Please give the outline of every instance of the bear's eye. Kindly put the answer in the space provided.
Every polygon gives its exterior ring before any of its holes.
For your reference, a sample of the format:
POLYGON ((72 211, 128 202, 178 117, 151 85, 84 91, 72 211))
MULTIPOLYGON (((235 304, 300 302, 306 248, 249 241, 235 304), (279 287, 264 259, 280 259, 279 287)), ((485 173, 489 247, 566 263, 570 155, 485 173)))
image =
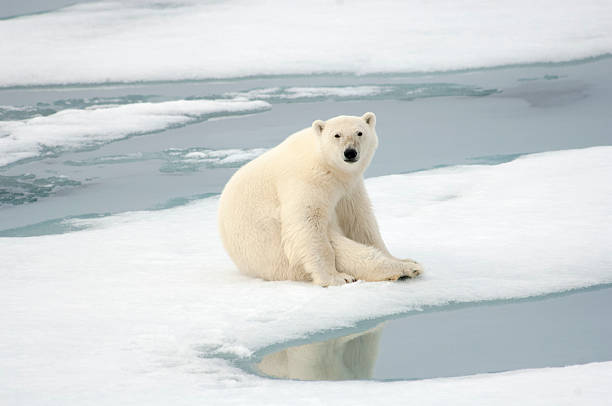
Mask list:
POLYGON ((362 136, 363 134, 360 130, 357 134, 358 136, 362 136))
POLYGON ((337 133, 333 136, 336 138, 340 138, 340 134, 337 133))

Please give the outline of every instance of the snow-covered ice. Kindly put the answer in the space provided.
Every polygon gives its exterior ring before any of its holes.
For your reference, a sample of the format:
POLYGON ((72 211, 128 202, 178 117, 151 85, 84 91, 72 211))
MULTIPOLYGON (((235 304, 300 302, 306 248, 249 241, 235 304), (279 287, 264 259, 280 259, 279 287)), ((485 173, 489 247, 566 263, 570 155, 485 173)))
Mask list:
POLYGON ((521 400, 540 400, 545 404, 602 403, 611 396, 612 363, 417 382, 315 383, 268 380, 246 374, 230 362, 273 344, 303 337, 313 332, 350 326, 361 320, 452 303, 527 297, 612 282, 612 183, 612 146, 527 155, 505 164, 460 166, 366 180, 385 240, 395 256, 416 258, 426 266, 424 278, 402 282, 358 283, 325 289, 307 283, 263 281, 240 275, 223 251, 216 230, 216 197, 168 210, 123 213, 100 219, 70 220, 91 227, 83 231, 27 238, 0 238, 0 365, 0 399, 4 403, 18 401, 29 404, 138 403, 163 404, 228 403, 275 404, 326 401, 341 404, 354 403, 354 396, 385 401, 400 399, 425 404, 447 401, 473 403, 478 400, 514 403, 521 400))
POLYGON ((39 116, 23 120, 7 121, 0 121, 0 167, 24 159, 55 154, 61 151, 88 148, 134 135, 140 135, 200 121, 212 116, 251 113, 269 109, 269 103, 262 101, 230 100, 177 100, 157 103, 134 103, 122 105, 100 106, 84 109, 67 109, 48 116, 39 116))
MULTIPOLYGON (((460 405, 548 405, 552 406, 573 405, 608 405, 612 392, 609 383, 612 378, 612 362, 603 362, 559 368, 551 368, 524 370, 495 374, 486 374, 456 378, 448 378, 417 381, 374 382, 368 381, 318 382, 299 382, 295 381, 259 380, 235 387, 227 383, 224 389, 208 391, 206 398, 211 404, 316 405, 320 404, 339 405, 373 404, 460 405)), ((183 400, 185 404, 190 404, 189 400, 183 400)))
POLYGON ((200 2, 189 0, 180 1, 133 0, 98 2, 78 5, 43 14, 24 16, 0 21, 0 52, 3 62, 0 66, 0 86, 46 84, 220 78, 273 74, 303 74, 329 72, 350 72, 354 73, 426 71, 471 68, 510 64, 574 60, 612 52, 612 9, 608 1, 508 0, 487 3, 477 0, 410 2, 330 1, 288 2, 272 0, 266 2, 230 1, 200 2))

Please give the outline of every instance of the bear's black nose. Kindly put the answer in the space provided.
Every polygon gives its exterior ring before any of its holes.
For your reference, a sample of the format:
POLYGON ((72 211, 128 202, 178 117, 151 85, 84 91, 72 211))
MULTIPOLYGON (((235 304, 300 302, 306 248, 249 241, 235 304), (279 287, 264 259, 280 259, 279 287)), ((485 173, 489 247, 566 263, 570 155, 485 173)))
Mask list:
POLYGON ((345 160, 350 161, 355 161, 357 156, 357 152, 356 150, 352 148, 349 148, 344 151, 345 160))

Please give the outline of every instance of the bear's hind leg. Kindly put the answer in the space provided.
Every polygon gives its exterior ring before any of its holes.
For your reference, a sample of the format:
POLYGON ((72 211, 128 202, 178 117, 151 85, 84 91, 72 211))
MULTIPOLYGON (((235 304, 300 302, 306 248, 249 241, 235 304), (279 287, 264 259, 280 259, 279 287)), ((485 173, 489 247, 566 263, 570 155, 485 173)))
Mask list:
POLYGON ((372 246, 368 246, 349 239, 337 231, 330 232, 330 241, 335 253, 336 268, 338 272, 351 275, 361 280, 370 281, 375 281, 396 280, 403 277, 408 277, 412 278, 418 276, 422 271, 422 267, 417 263, 397 260, 388 256, 378 249, 372 246))

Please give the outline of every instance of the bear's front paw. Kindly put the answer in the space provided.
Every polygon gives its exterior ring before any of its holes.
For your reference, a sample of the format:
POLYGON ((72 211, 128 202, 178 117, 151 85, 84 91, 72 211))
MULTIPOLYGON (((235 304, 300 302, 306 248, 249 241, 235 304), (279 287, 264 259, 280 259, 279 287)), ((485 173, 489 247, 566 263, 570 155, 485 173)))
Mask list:
POLYGON ((413 260, 409 259, 405 259, 401 261, 404 263, 405 267, 403 275, 402 274, 403 277, 414 278, 418 276, 423 273, 423 268, 420 264, 413 260))
POLYGON ((351 283, 356 281, 356 278, 352 276, 345 273, 338 272, 324 277, 313 278, 313 282, 318 285, 324 287, 330 286, 343 285, 347 283, 351 283))
POLYGON ((346 282, 344 283, 351 283, 356 281, 357 279, 353 276, 345 273, 339 272, 338 271, 338 275, 346 282))

